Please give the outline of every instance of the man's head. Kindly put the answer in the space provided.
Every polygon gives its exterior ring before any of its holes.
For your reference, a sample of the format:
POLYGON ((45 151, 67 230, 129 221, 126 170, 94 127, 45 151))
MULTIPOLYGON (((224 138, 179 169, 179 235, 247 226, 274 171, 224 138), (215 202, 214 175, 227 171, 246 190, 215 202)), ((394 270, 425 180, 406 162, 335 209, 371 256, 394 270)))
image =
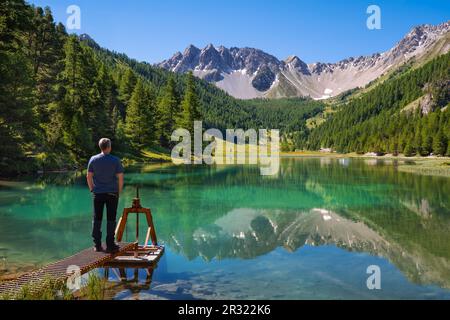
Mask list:
POLYGON ((107 138, 101 138, 99 142, 99 147, 104 154, 109 154, 111 151, 111 140, 107 138))

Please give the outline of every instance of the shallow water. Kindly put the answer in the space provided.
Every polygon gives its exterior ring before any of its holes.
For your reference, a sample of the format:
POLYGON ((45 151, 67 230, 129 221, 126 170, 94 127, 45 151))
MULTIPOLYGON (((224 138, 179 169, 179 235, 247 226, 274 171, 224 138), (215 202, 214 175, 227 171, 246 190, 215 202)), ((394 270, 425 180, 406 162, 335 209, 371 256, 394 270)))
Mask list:
MULTIPOLYGON (((133 282, 134 270, 126 269, 128 281, 119 282, 116 270, 109 270, 110 287, 108 297, 119 299, 233 299, 362 299, 450 299, 450 179, 397 172, 396 163, 359 159, 290 158, 282 160, 280 173, 274 177, 262 177, 257 166, 188 167, 152 166, 127 169, 126 186, 119 207, 129 206, 135 193, 134 186, 139 186, 143 205, 152 208, 158 240, 167 247, 148 284, 146 270, 138 270, 137 282, 133 282), (369 276, 366 269, 372 265, 380 266, 381 274, 381 290, 369 290, 366 283, 369 276)), ((54 175, 18 182, 0 182, 0 256, 4 257, 0 265, 3 274, 25 267, 42 265, 62 258, 90 246, 91 202, 83 177, 54 175)), ((125 236, 130 242, 134 240, 134 226, 132 222, 125 236)))

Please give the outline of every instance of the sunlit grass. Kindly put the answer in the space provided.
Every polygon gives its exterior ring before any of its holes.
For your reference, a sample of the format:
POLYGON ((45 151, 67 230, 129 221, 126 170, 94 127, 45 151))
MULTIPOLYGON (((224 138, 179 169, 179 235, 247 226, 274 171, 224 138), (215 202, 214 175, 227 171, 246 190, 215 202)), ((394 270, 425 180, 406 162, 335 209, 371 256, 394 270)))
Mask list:
POLYGON ((144 160, 155 161, 163 162, 166 161, 171 161, 170 153, 159 150, 153 149, 144 149, 146 150, 142 150, 141 153, 144 158, 144 160))
POLYGON ((13 292, 7 292, 1 295, 0 296, 0 300, 70 300, 75 299, 73 295, 67 287, 65 281, 56 279, 49 277, 47 277, 41 280, 29 282, 21 287, 19 291, 13 292))
POLYGON ((58 279, 47 277, 41 280, 28 282, 17 291, 16 290, 0 294, 0 300, 104 300, 107 284, 107 280, 91 272, 88 277, 86 283, 77 291, 71 291, 67 286, 65 280, 58 279))
POLYGON ((87 283, 81 288, 80 293, 80 298, 82 299, 93 300, 104 300, 105 298, 106 285, 107 283, 106 279, 100 277, 96 274, 92 273, 90 273, 87 280, 87 283))

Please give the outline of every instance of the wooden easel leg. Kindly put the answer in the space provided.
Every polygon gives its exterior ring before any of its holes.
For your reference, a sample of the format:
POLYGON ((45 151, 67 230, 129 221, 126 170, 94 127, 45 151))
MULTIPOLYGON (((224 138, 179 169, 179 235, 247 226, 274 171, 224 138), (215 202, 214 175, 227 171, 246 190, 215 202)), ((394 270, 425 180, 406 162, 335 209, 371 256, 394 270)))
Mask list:
POLYGON ((153 245, 157 245, 157 239, 154 226, 150 209, 145 209, 147 210, 143 211, 146 215, 148 225, 151 230, 150 229, 150 234, 152 242, 153 245))
POLYGON ((119 232, 121 223, 122 223, 122 217, 120 217, 115 230, 115 233, 116 237, 119 232))
POLYGON ((128 216, 128 212, 125 208, 122 216, 119 220, 119 222, 116 228, 116 238, 117 242, 121 242, 123 237, 123 235, 126 225, 128 216))
POLYGON ((126 281, 127 279, 126 271, 125 268, 119 268, 119 280, 122 281, 126 281))
POLYGON ((150 285, 152 281, 153 274, 154 268, 152 267, 148 268, 147 270, 146 285, 150 286, 150 285))
POLYGON ((150 238, 151 231, 151 227, 148 227, 148 228, 145 241, 144 246, 144 248, 147 248, 148 246, 148 242, 150 238))

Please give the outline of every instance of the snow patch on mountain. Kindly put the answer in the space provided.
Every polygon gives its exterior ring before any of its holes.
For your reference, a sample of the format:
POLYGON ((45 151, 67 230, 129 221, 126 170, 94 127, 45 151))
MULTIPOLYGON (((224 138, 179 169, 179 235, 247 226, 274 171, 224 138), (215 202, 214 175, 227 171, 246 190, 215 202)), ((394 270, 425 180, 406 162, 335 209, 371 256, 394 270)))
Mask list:
POLYGON ((282 61, 261 50, 252 48, 226 48, 222 46, 217 47, 211 44, 202 49, 190 45, 183 53, 177 52, 173 57, 158 64, 158 66, 175 72, 183 73, 192 70, 196 76, 215 84, 236 98, 247 99, 262 97, 306 96, 316 99, 324 99, 335 96, 350 89, 362 87, 412 58, 418 59, 433 49, 434 45, 442 38, 447 40, 439 49, 440 54, 446 53, 450 48, 448 37, 450 22, 446 22, 436 26, 430 25, 422 25, 414 28, 390 50, 369 56, 351 57, 335 63, 325 63, 319 62, 307 64, 297 57, 293 55, 282 61))

